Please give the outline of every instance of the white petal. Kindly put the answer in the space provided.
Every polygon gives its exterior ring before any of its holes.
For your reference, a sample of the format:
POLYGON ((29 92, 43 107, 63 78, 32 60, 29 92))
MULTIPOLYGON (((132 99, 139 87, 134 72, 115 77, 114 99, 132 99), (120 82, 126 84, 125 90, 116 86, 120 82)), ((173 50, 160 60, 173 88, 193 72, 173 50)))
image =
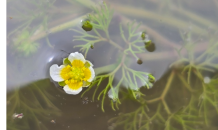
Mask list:
POLYGON ((64 89, 64 91, 68 94, 76 95, 82 91, 82 87, 81 86, 78 90, 74 90, 68 87, 70 86, 66 85, 65 85, 63 89, 64 89))
POLYGON ((93 64, 89 61, 87 60, 85 61, 89 63, 92 68, 93 66, 93 64))
POLYGON ((90 66, 89 69, 91 72, 91 77, 86 81, 91 82, 93 81, 91 80, 93 80, 95 76, 95 72, 93 68, 90 66))
POLYGON ((61 77, 60 72, 65 66, 63 65, 62 64, 59 68, 57 64, 55 64, 51 66, 50 69, 50 75, 53 80, 57 82, 63 81, 65 80, 61 77))
POLYGON ((81 60, 84 64, 85 62, 86 61, 84 57, 81 53, 75 52, 76 53, 71 53, 68 58, 68 59, 71 63, 75 60, 81 60))

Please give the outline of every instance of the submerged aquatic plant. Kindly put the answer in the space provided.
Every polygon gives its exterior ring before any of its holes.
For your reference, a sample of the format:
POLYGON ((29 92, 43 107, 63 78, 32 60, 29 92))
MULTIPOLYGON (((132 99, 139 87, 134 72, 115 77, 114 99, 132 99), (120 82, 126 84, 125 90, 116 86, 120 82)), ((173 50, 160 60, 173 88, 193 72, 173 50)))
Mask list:
POLYGON ((29 56, 29 55, 34 53, 38 50, 39 46, 39 43, 33 42, 30 41, 30 35, 31 35, 29 31, 28 30, 24 30, 17 36, 18 37, 14 39, 14 43, 13 47, 15 50, 16 51, 20 53, 26 55, 24 56, 29 56))
MULTIPOLYGON (((77 45, 73 47, 78 47, 82 48, 80 50, 85 53, 85 58, 87 55, 88 51, 90 48, 90 47, 94 46, 94 44, 105 41, 108 41, 110 37, 109 35, 108 28, 111 21, 113 15, 113 11, 110 8, 109 9, 105 3, 99 8, 97 7, 93 7, 93 9, 95 12, 95 14, 89 14, 86 19, 90 20, 88 22, 89 27, 90 26, 92 26, 93 30, 94 31, 96 35, 88 34, 90 33, 85 32, 82 30, 70 29, 72 30, 82 35, 83 36, 75 36, 74 41, 76 41, 77 40, 86 42, 86 44, 82 45, 77 45), (99 33, 98 31, 103 31, 103 33, 99 33), (101 35, 106 35, 106 38, 105 38, 101 35)), ((118 47, 118 46, 119 45, 111 43, 114 45, 118 47)), ((84 23, 83 26, 85 26, 84 23)), ((121 48, 120 45, 119 48, 121 48)))
POLYGON ((216 113, 218 117, 218 110, 217 105, 218 95, 217 91, 218 79, 217 73, 215 76, 208 77, 205 73, 211 73, 211 75, 218 70, 217 65, 217 49, 218 45, 217 39, 210 39, 207 47, 201 55, 195 53, 192 40, 188 40, 188 43, 184 38, 185 46, 177 51, 180 57, 180 58, 171 65, 171 71, 167 74, 163 78, 162 84, 166 84, 161 92, 160 96, 156 97, 152 95, 146 95, 146 97, 141 98, 135 102, 139 104, 137 109, 131 112, 124 113, 118 114, 120 115, 109 120, 109 123, 115 124, 113 129, 122 127, 126 130, 142 130, 146 129, 153 130, 161 129, 168 130, 176 130, 180 129, 185 130, 194 130, 209 127, 214 116, 214 114, 212 118, 211 112, 216 113), (186 53, 182 52, 182 49, 186 49, 188 53, 188 58, 184 58, 186 53), (150 109, 150 104, 156 104, 154 108, 154 106, 150 109), (171 99, 173 95, 175 99, 171 99), (189 45, 193 47, 187 46, 189 45))
POLYGON ((92 29, 92 23, 91 25, 90 20, 86 19, 88 20, 83 20, 82 23, 82 28, 86 31, 91 31, 92 29))
POLYGON ((178 53, 180 57, 180 59, 173 63, 171 66, 180 64, 181 67, 182 65, 182 71, 181 73, 187 77, 187 81, 185 81, 185 79, 180 76, 180 78, 184 83, 190 91, 194 92, 196 91, 194 87, 192 87, 193 83, 193 80, 191 80, 191 77, 197 77, 200 88, 197 88, 201 90, 201 94, 197 96, 199 96, 199 104, 198 102, 199 109, 199 113, 203 118, 204 116, 204 121, 207 126, 209 125, 208 118, 208 109, 210 109, 214 108, 218 114, 217 103, 218 97, 217 88, 216 88, 218 84, 217 76, 213 77, 206 77, 208 76, 204 74, 207 73, 212 73, 217 72, 218 68, 217 59, 218 59, 218 55, 217 51, 218 47, 218 43, 217 39, 211 38, 208 42, 207 46, 205 50, 202 54, 194 54, 194 48, 196 48, 197 44, 192 41, 191 33, 186 34, 188 35, 182 35, 183 40, 185 41, 185 45, 181 48, 176 50, 178 53), (187 57, 183 56, 181 53, 184 49, 187 51, 188 55, 187 57), (208 81, 205 81, 205 78, 208 78, 208 81))
POLYGON ((52 116, 59 116, 61 115, 61 111, 59 109, 55 104, 53 99, 55 98, 50 92, 54 91, 55 90, 49 87, 50 83, 50 79, 45 79, 43 80, 37 81, 27 85, 22 88, 18 88, 14 91, 7 94, 7 129, 14 130, 25 130, 32 129, 32 125, 36 129, 40 129, 47 130, 46 123, 51 117, 52 116), (22 113, 22 115, 24 115, 22 119, 16 119, 14 113, 22 113))
POLYGON ((187 80, 189 84, 191 80, 191 73, 194 69, 196 75, 202 75, 202 73, 200 72, 204 71, 215 72, 218 68, 218 63, 217 65, 216 60, 218 57, 218 51, 217 53, 218 45, 218 41, 217 43, 216 39, 210 39, 205 51, 201 54, 194 54, 194 50, 198 45, 199 40, 195 41, 192 41, 191 31, 190 33, 181 35, 183 40, 185 43, 181 48, 177 49, 176 50, 180 58, 180 59, 171 64, 170 66, 177 65, 183 66, 183 70, 182 73, 187 73, 187 80), (181 54, 183 50, 187 52, 187 56, 181 54))
MULTIPOLYGON (((109 65, 98 68, 95 68, 96 78, 91 82, 93 83, 87 82, 89 86, 82 95, 94 88, 93 99, 94 100, 97 94, 97 99, 102 101, 102 109, 104 112, 104 102, 107 95, 111 100, 111 106, 113 110, 120 109, 118 106, 122 101, 121 111, 123 112, 108 122, 115 122, 115 126, 124 127, 124 129, 139 129, 143 130, 146 129, 155 130, 159 129, 172 130, 185 129, 183 130, 203 129, 204 125, 210 126, 211 121, 215 115, 213 111, 217 112, 217 90, 218 79, 216 76, 212 77, 209 76, 210 81, 205 82, 205 73, 214 73, 217 69, 217 39, 211 40, 207 47, 204 48, 205 51, 199 56, 194 50, 198 46, 202 46, 193 41, 182 39, 186 41, 185 45, 177 50, 180 57, 171 67, 172 71, 164 79, 159 88, 155 87, 145 96, 145 92, 142 92, 141 86, 147 88, 151 88, 155 80, 154 76, 149 73, 138 71, 130 67, 132 63, 147 64, 139 54, 145 52, 145 48, 153 47, 152 50, 155 50, 155 44, 151 42, 145 31, 139 31, 140 24, 135 25, 137 22, 130 22, 127 24, 120 23, 120 39, 123 39, 124 45, 118 40, 114 38, 112 33, 109 32, 110 27, 113 16, 113 11, 104 3, 99 7, 91 8, 95 11, 84 18, 89 20, 88 27, 91 31, 87 32, 81 29, 71 29, 81 35, 75 36, 73 40, 83 41, 83 43, 74 47, 79 47, 86 57, 88 54, 90 48, 98 50, 98 46, 95 44, 102 44, 107 43, 115 47, 119 56, 117 62, 109 65), (125 97, 130 96, 134 103, 138 103, 138 107, 130 112, 122 109, 122 106, 125 106, 125 97), (156 88, 162 93, 155 95, 154 93, 148 94, 156 88), (125 90, 121 88, 126 88, 128 93, 123 94, 125 90), (183 54, 184 49, 188 55, 183 54), (102 84, 106 79, 106 85, 102 84), (176 66, 180 67, 178 70, 176 66)), ((156 14, 152 11, 146 9, 142 10, 129 6, 125 7, 122 5, 114 7, 121 12, 128 15, 136 15, 141 18, 145 18, 157 22, 161 19, 171 26, 177 27, 181 29, 187 26, 187 21, 178 19, 160 14, 156 14)), ((44 12, 44 9, 49 10, 54 2, 49 2, 45 5, 52 5, 41 9, 43 4, 42 0, 38 3, 33 0, 34 5, 38 5, 39 9, 34 12, 31 12, 28 18, 25 17, 26 22, 17 28, 24 30, 31 24, 33 20, 43 16, 44 21, 36 27, 31 29, 30 41, 31 45, 38 37, 47 37, 47 33, 43 33, 48 31, 47 24, 48 20, 52 17, 44 17, 45 16, 49 16, 42 13, 38 15, 38 10, 44 12), (39 32, 42 32, 35 36, 31 35, 39 32)), ((205 29, 199 26, 207 27, 211 22, 206 19, 202 20, 193 19, 193 21, 197 21, 194 32, 198 34, 200 32, 205 31, 205 29)), ((70 65, 69 60, 65 59, 63 64, 70 65)), ((60 87, 67 84, 64 82, 59 82, 60 87)), ((38 112, 38 107, 34 107, 33 111, 38 112)), ((56 32, 58 28, 52 28, 51 31, 56 32)), ((37 118, 27 118, 38 122, 37 118)), ((14 96, 12 103, 16 100, 18 96, 14 96)), ((11 121, 9 125, 12 130, 13 127, 11 121)), ((27 112, 24 112, 25 117, 22 119, 26 119, 27 112)), ((17 102, 12 108, 18 107, 17 102)), ((13 30, 10 35, 15 36, 13 30)), ((181 11, 179 7, 175 12, 181 11)), ((187 17, 197 16, 192 14, 187 17)), ((185 16, 186 11, 181 14, 185 16)), ((54 114, 59 114, 56 110, 54 114)), ((51 105, 54 109, 57 107, 51 105)), ((46 113, 39 114, 40 115, 45 115, 46 113)), ((28 110, 32 110, 31 106, 28 110)), ((16 111, 19 113, 23 111, 16 111)))
POLYGON ((99 7, 93 7, 94 13, 92 13, 87 16, 90 20, 90 24, 92 24, 93 28, 93 33, 89 33, 80 29, 70 29, 80 34, 80 36, 75 36, 74 41, 76 40, 86 42, 84 44, 77 45, 73 47, 80 47, 82 52, 84 52, 86 57, 89 50, 93 46, 97 43, 102 44, 99 42, 106 42, 110 44, 119 50, 124 51, 119 55, 123 55, 122 56, 113 67, 112 71, 106 74, 101 74, 97 75, 95 79, 90 86, 82 95, 88 91, 96 85, 97 85, 94 92, 93 97, 93 101, 95 98, 95 96, 103 80, 108 79, 108 82, 105 87, 104 86, 99 94, 98 93, 97 99, 102 101, 101 107, 104 112, 104 102, 107 93, 110 99, 111 97, 111 106, 113 110, 115 110, 114 106, 114 102, 115 103, 117 110, 120 103, 118 94, 121 87, 127 88, 127 89, 131 90, 133 95, 136 99, 135 91, 140 91, 141 85, 147 87, 148 89, 152 87, 152 83, 148 80, 151 79, 155 80, 156 79, 149 73, 134 70, 129 67, 127 63, 127 58, 130 54, 130 56, 137 60, 138 64, 143 64, 142 60, 138 60, 139 58, 137 54, 145 51, 143 44, 143 41, 144 40, 149 40, 145 38, 142 40, 140 36, 140 32, 136 32, 141 24, 135 25, 135 22, 127 23, 128 31, 128 36, 125 36, 123 26, 124 25, 120 24, 120 35, 125 43, 126 46, 124 48, 115 42, 109 33, 108 29, 113 15, 113 11, 108 7, 106 3, 102 2, 104 3, 99 7), (116 85, 114 84, 115 76, 119 73, 117 72, 121 72, 121 77, 116 85))
MULTIPOLYGON (((10 42, 12 43, 11 46, 14 50, 20 54, 27 56, 31 55, 37 51, 40 45, 35 39, 34 37, 41 32, 47 32, 49 30, 48 27, 48 21, 52 18, 48 15, 49 13, 49 9, 51 9, 56 0, 51 0, 47 1, 43 0, 34 0, 28 1, 24 0, 26 1, 7 1, 9 6, 12 4, 12 5, 16 5, 17 4, 19 6, 13 6, 9 15, 13 17, 13 21, 15 19, 18 24, 18 26, 10 31, 7 36, 8 39, 12 39, 10 42), (35 21, 38 21, 38 24, 35 24, 35 21), (32 26, 34 22, 35 26, 32 26)), ((46 41, 49 47, 53 47, 50 43, 46 33, 46 41)))
MULTIPOLYGON (((218 83, 218 78, 216 75, 215 77, 211 78, 209 83, 201 82, 202 86, 202 92, 200 96, 199 95, 199 100, 198 104, 199 108, 199 112, 198 110, 200 116, 204 117, 204 121, 207 126, 209 126, 210 113, 209 115, 210 110, 214 110, 216 112, 214 113, 218 113, 218 106, 217 108, 218 100, 217 102, 218 98, 218 91, 217 87, 218 83)), ((202 79, 200 80, 203 80, 203 77, 198 77, 202 79)))

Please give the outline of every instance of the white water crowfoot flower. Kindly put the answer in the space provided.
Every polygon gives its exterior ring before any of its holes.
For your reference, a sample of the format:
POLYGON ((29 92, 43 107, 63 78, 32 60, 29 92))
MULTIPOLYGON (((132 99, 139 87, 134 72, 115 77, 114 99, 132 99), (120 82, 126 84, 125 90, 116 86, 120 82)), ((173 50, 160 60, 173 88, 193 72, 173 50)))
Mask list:
POLYGON ((67 59, 66 57, 63 61, 63 65, 59 66, 56 64, 52 65, 50 68, 50 75, 53 80, 59 83, 60 86, 63 86, 64 91, 68 94, 76 95, 82 91, 82 87, 88 87, 91 83, 93 80, 95 76, 95 71, 94 73, 93 65, 90 61, 86 60, 85 59, 83 55, 81 53, 75 52, 76 53, 71 53, 67 59))

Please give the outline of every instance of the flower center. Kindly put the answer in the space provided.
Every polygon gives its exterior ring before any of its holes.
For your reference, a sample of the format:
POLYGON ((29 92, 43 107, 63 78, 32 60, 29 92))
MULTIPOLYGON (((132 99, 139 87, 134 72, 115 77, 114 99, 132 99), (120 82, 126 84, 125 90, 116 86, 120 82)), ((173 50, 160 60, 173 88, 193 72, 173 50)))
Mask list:
POLYGON ((65 84, 67 84, 70 88, 75 89, 76 89, 76 90, 82 86, 84 81, 86 82, 91 76, 91 72, 88 67, 86 67, 84 63, 82 61, 78 60, 74 60, 71 64, 73 65, 71 66, 69 65, 62 69, 61 74, 61 75, 65 80, 65 84))
POLYGON ((71 70, 70 75, 71 79, 75 81, 75 82, 79 82, 83 80, 84 80, 85 74, 84 73, 85 67, 79 68, 81 67, 71 67, 72 72, 71 70))

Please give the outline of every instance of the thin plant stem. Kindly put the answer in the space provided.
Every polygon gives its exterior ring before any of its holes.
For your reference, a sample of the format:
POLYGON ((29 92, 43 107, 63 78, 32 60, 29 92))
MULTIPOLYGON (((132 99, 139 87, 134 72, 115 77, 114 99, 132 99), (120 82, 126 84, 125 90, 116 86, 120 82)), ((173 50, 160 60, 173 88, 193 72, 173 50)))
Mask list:
POLYGON ((161 97, 162 99, 165 98, 165 97, 167 93, 174 78, 175 73, 176 72, 172 71, 169 77, 165 88, 164 89, 163 94, 162 92, 161 97))

